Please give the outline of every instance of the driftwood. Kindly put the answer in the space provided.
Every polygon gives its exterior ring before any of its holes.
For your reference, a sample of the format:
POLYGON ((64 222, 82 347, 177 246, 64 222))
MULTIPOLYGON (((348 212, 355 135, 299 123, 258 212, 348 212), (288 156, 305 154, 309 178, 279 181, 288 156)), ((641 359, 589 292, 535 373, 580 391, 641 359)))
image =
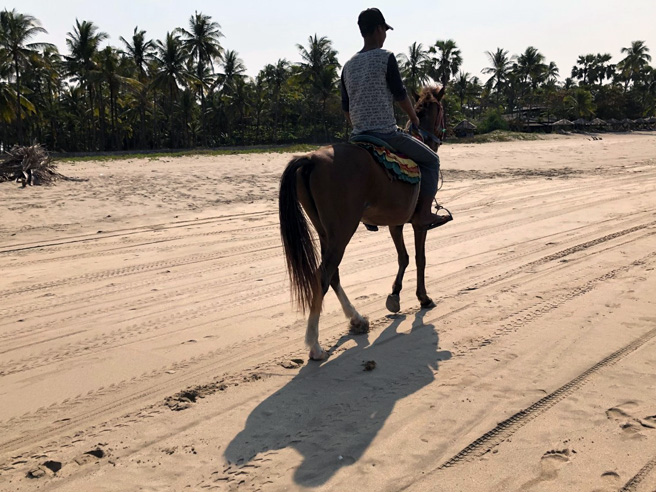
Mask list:
POLYGON ((7 154, 5 158, 0 164, 0 182, 11 181, 21 182, 23 186, 39 184, 50 184, 59 179, 70 179, 56 171, 56 165, 51 159, 45 148, 40 145, 36 144, 31 146, 14 146, 7 154))

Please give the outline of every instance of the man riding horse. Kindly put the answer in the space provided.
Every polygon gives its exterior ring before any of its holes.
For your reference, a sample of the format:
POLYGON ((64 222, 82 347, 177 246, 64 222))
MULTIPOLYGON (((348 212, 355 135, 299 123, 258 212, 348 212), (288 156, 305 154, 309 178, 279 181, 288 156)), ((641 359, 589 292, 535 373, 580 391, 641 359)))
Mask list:
MULTIPOLYGON (((395 100, 407 115, 415 128, 419 128, 419 120, 402 81, 394 53, 381 49, 386 39, 386 31, 394 28, 387 24, 380 10, 371 8, 361 12, 358 19, 358 24, 364 40, 364 47, 345 64, 341 78, 342 107, 353 130, 353 135, 370 135, 384 141, 396 150, 416 162, 421 170, 421 182, 416 211, 412 220, 413 225, 428 230, 442 225, 451 220, 451 215, 443 216, 432 213, 431 206, 437 191, 440 161, 438 155, 426 145, 399 129, 396 124, 393 105, 395 100)), ((371 226, 366 227, 371 230, 378 229, 371 226)))
POLYGON ((310 350, 310 359, 323 360, 329 356, 319 342, 319 321, 324 297, 329 288, 333 289, 354 332, 360 333, 368 331, 369 322, 352 304, 341 286, 339 268, 347 246, 361 222, 374 226, 387 226, 397 251, 398 271, 386 303, 387 310, 395 313, 400 311, 400 294, 409 257, 404 243, 403 226, 410 221, 413 225, 417 274, 416 296, 422 308, 432 308, 435 304, 427 294, 425 282, 425 243, 428 230, 443 225, 452 218, 431 213, 431 204, 436 193, 439 170, 439 157, 430 148, 397 129, 393 109, 394 98, 398 101, 419 133, 436 149, 444 126, 444 109, 441 102, 445 90, 434 87, 424 88, 415 111, 403 86, 394 55, 381 49, 389 27, 378 9, 368 9, 360 15, 359 23, 365 40, 365 48, 346 63, 343 74, 344 108, 354 128, 353 143, 337 143, 291 159, 280 178, 279 213, 281 235, 293 296, 303 310, 309 310, 305 340, 310 350), (320 240, 317 246, 310 229, 311 222, 320 240), (395 150, 406 156, 394 154, 395 150))

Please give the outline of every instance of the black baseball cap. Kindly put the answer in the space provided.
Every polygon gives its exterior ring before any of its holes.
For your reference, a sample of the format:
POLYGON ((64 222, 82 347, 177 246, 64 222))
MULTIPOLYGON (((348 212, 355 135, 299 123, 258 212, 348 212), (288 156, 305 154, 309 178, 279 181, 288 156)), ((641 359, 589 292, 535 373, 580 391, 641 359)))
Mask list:
POLYGON ((387 30, 393 30, 393 28, 387 24, 385 20, 383 15, 379 9, 375 8, 370 8, 363 11, 359 14, 358 20, 358 24, 361 30, 368 27, 373 28, 377 27, 379 25, 385 26, 387 30))

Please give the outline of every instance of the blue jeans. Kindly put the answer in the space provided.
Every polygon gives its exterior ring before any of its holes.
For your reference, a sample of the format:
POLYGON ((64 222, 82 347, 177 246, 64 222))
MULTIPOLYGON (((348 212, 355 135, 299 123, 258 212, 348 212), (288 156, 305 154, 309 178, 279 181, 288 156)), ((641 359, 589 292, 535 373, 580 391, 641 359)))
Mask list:
POLYGON ((420 195, 433 199, 437 191, 440 163, 439 156, 426 145, 405 132, 398 130, 396 132, 388 133, 364 132, 364 133, 380 139, 386 142, 400 153, 404 154, 418 164, 421 172, 421 176, 420 195))

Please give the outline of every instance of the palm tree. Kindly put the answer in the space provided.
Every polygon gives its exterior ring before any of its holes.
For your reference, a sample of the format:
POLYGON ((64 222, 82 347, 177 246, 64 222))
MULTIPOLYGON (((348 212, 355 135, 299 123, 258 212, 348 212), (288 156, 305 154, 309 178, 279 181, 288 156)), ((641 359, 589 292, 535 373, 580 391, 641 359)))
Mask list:
POLYGON ((325 67, 331 67, 338 68, 339 64, 337 60, 337 51, 333 49, 331 41, 326 36, 319 38, 316 33, 308 38, 308 48, 297 43, 297 47, 303 60, 300 65, 309 78, 319 75, 325 67))
POLYGON ((440 81, 443 87, 447 87, 450 78, 458 72, 462 63, 461 53, 453 39, 441 40, 436 41, 435 45, 430 48, 429 52, 438 56, 432 58, 433 68, 433 72, 432 77, 436 80, 440 81))
POLYGON ((514 114, 515 109, 521 105, 521 95, 523 94, 526 85, 521 74, 517 63, 513 63, 507 75, 507 80, 505 86, 505 94, 510 112, 514 114))
POLYGON ((125 47, 125 52, 135 66, 137 71, 137 76, 140 86, 136 89, 138 105, 140 124, 139 138, 138 145, 143 148, 146 142, 146 108, 148 97, 147 70, 148 64, 152 59, 155 47, 154 41, 146 39, 146 30, 139 30, 137 25, 135 28, 130 42, 122 37, 119 38, 123 43, 125 47))
POLYGON ((499 105, 501 93, 504 91, 504 85, 507 81, 509 72, 511 65, 511 61, 508 57, 508 51, 498 47, 495 52, 486 51, 486 54, 491 64, 491 66, 482 69, 482 73, 491 75, 485 85, 491 89, 494 89, 496 93, 497 105, 499 105))
POLYGON ((234 50, 229 50, 224 53, 223 67, 223 71, 220 78, 222 85, 222 91, 226 93, 234 92, 234 91, 239 80, 243 80, 246 69, 242 59, 240 58, 238 53, 234 50))
POLYGON ((544 81, 549 84, 555 84, 557 81, 560 74, 557 65, 552 61, 545 67, 544 74, 544 81))
POLYGON ((61 76, 63 66, 61 56, 55 46, 50 46, 45 48, 39 56, 34 61, 31 72, 25 74, 28 87, 31 91, 35 109, 34 127, 37 135, 37 140, 52 149, 57 149, 57 135, 59 131, 58 119, 60 115, 58 110, 61 92, 64 82, 61 76))
POLYGON ((594 115, 594 106, 591 93, 587 90, 582 88, 577 88, 573 94, 565 97, 564 102, 575 115, 580 118, 590 117, 594 115))
MULTIPOLYGON (((17 95, 15 90, 8 82, 4 82, 10 77, 10 64, 2 63, 2 59, 0 59, 0 123, 11 123, 17 116, 17 110, 16 106, 17 102, 27 111, 34 112, 35 108, 33 104, 22 95, 17 100, 17 95)), ((2 140, 2 151, 6 150, 6 143, 4 137, 2 140)))
POLYGON ((64 148, 74 151, 83 150, 86 146, 78 136, 85 131, 85 115, 86 111, 85 104, 85 91, 83 87, 79 85, 66 85, 62 91, 60 105, 64 123, 60 129, 61 138, 64 148))
POLYGON ((656 111, 656 68, 647 67, 646 69, 647 73, 645 79, 645 102, 644 107, 645 115, 651 114, 652 116, 656 111), (651 98, 650 99, 650 103, 648 102, 647 97, 651 98))
MULTIPOLYGON (((136 80, 122 75, 123 69, 122 65, 125 65, 125 59, 122 60, 119 56, 120 52, 115 48, 108 46, 97 55, 98 69, 101 81, 106 83, 109 91, 109 104, 111 128, 111 138, 113 149, 118 149, 118 124, 119 120, 118 111, 118 99, 120 88, 127 85, 138 86, 142 85, 136 80)), ((101 97, 101 116, 104 121, 104 107, 103 98, 101 97)), ((101 95, 102 97, 102 85, 101 87, 101 95)))
POLYGON ((250 85, 250 94, 251 106, 255 116, 255 131, 254 135, 256 139, 260 138, 260 130, 262 117, 267 101, 266 87, 267 83, 266 76, 264 70, 261 70, 254 80, 250 85))
MULTIPOLYGON (((16 116, 16 110, 15 106, 16 102, 16 93, 9 83, 4 82, 0 77, 0 122, 5 123, 11 123, 16 116)), ((23 98, 22 98, 21 102, 25 101, 25 104, 32 104, 23 98)), ((4 151, 5 150, 4 146, 5 142, 3 141, 3 148, 0 150, 4 151)))
POLYGON ((197 12, 189 18, 189 31, 179 27, 178 31, 182 36, 182 41, 190 57, 195 63, 195 74, 198 82, 197 86, 201 101, 201 125, 203 137, 203 142, 205 143, 205 87, 211 85, 211 75, 214 71, 214 62, 221 59, 223 55, 223 49, 219 40, 223 35, 220 30, 220 26, 217 22, 213 22, 210 16, 197 12))
POLYGON ((589 54, 578 56, 577 63, 572 69, 571 77, 581 79, 581 85, 593 85, 598 82, 601 85, 604 79, 612 77, 615 68, 614 65, 608 63, 613 57, 609 54, 589 54))
POLYGON ((326 107, 328 98, 335 93, 336 87, 336 82, 338 78, 337 71, 340 65, 337 59, 338 52, 333 49, 331 41, 326 37, 319 38, 316 34, 308 38, 308 48, 297 43, 297 47, 303 61, 299 64, 301 71, 300 73, 303 84, 309 88, 311 94, 319 99, 321 103, 321 119, 323 123, 325 138, 328 138, 326 114, 326 107))
POLYGON ((623 76, 625 81, 625 91, 628 86, 629 82, 633 81, 634 83, 639 79, 641 70, 651 61, 651 56, 648 54, 650 49, 646 46, 644 41, 633 41, 630 47, 625 47, 621 49, 621 52, 626 54, 626 57, 618 63, 617 67, 623 76))
POLYGON ((517 59, 520 72, 524 77, 526 81, 530 83, 531 87, 535 90, 537 86, 543 79, 547 67, 544 63, 545 57, 536 48, 529 46, 517 59))
POLYGON ((402 53, 397 56, 401 73, 404 79, 406 87, 414 94, 420 92, 421 87, 425 84, 429 77, 427 72, 429 68, 430 60, 429 62, 428 51, 424 49, 422 44, 414 42, 408 49, 408 55, 402 53))
POLYGON ((156 40, 156 51, 153 58, 156 63, 156 72, 152 80, 153 88, 164 91, 168 97, 168 103, 167 110, 169 126, 169 142, 172 147, 176 147, 177 141, 173 126, 174 119, 173 116, 175 100, 180 89, 186 86, 193 77, 186 67, 187 52, 180 36, 175 33, 168 32, 164 41, 156 40))
POLYGON ((572 78, 581 79, 581 85, 588 85, 589 81, 589 73, 595 61, 595 56, 592 54, 588 54, 586 55, 580 55, 577 60, 576 65, 572 69, 571 76, 572 78))
POLYGON ((13 67, 15 82, 14 86, 16 117, 16 135, 18 143, 22 143, 22 110, 24 103, 21 91, 21 74, 27 72, 32 58, 37 54, 37 50, 53 46, 48 43, 29 43, 28 41, 37 35, 47 33, 35 17, 19 13, 14 9, 10 11, 5 10, 0 13, 0 47, 13 67))
POLYGON ((87 129, 88 136, 87 141, 92 147, 95 143, 95 126, 93 121, 94 109, 94 88, 92 79, 95 73, 97 67, 94 60, 98 52, 100 44, 109 36, 103 32, 98 32, 98 28, 92 22, 84 21, 80 22, 76 18, 76 23, 72 32, 67 33, 66 43, 71 55, 66 57, 69 73, 78 78, 82 86, 86 90, 89 100, 89 125, 87 129))
POLYGON ((590 82, 592 84, 598 83, 600 85, 602 84, 604 79, 611 79, 615 71, 615 65, 609 63, 612 58, 611 54, 606 53, 604 54, 596 54, 593 66, 591 68, 589 76, 590 82))
POLYGON ((573 88, 576 87, 576 82, 571 77, 567 77, 563 83, 563 89, 568 90, 573 88))
MULTIPOLYGON (((239 127, 242 131, 240 137, 243 138, 243 128, 244 106, 245 100, 244 83, 246 68, 237 51, 233 50, 227 50, 224 55, 222 66, 223 71, 217 80, 222 82, 221 91, 222 98, 233 111, 236 110, 239 115, 239 127)), ((234 114, 228 114, 228 119, 232 118, 234 114)))
POLYGON ((467 97, 470 84, 470 74, 465 72, 459 72, 457 76, 454 81, 454 85, 457 93, 460 100, 460 108, 461 112, 464 112, 464 102, 467 97))
POLYGON ((137 25, 135 28, 130 42, 123 37, 119 37, 120 41, 125 45, 125 52, 134 63, 138 72, 140 81, 145 80, 147 63, 151 59, 155 46, 154 42, 151 40, 146 40, 146 30, 139 30, 137 25))
POLYGON ((285 59, 279 59, 275 65, 270 64, 264 67, 263 71, 264 79, 272 92, 274 119, 273 117, 272 139, 274 143, 277 142, 277 133, 279 121, 281 92, 283 84, 288 80, 291 74, 289 62, 285 59))
POLYGON ((210 16, 196 12, 189 20, 189 31, 179 27, 178 31, 182 36, 182 40, 189 55, 196 62, 197 66, 203 68, 208 65, 213 68, 213 64, 216 60, 220 60, 224 51, 219 40, 223 35, 220 30, 220 26, 217 22, 213 22, 210 16))
POLYGON ((517 65, 518 71, 523 81, 528 84, 529 90, 529 106, 532 107, 533 98, 532 97, 537 89, 539 83, 544 80, 547 67, 544 62, 545 58, 536 48, 529 46, 517 59, 517 65))

